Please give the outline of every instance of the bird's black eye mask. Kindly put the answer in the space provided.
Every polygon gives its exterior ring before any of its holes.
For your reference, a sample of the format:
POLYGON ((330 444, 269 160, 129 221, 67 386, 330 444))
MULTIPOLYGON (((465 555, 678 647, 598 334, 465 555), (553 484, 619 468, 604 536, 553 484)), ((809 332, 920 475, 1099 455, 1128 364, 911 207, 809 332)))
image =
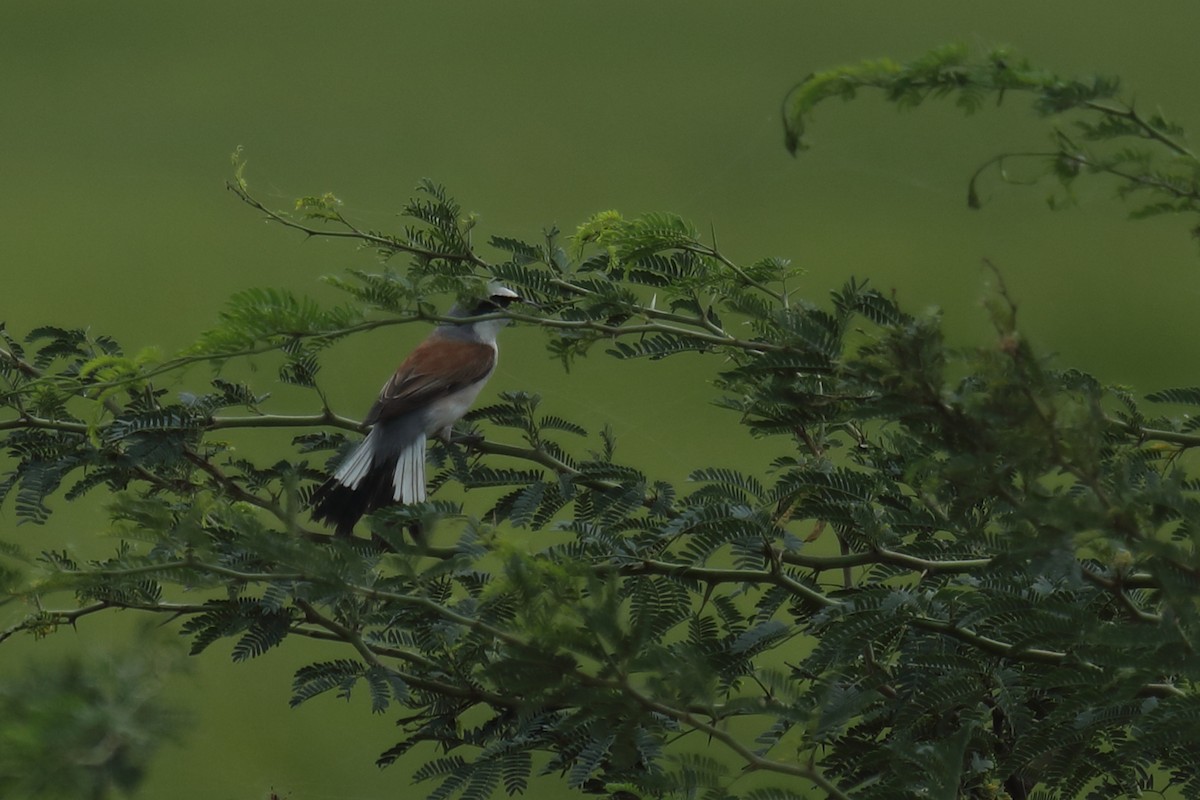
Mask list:
POLYGON ((495 295, 482 300, 471 310, 470 316, 480 316, 500 311, 521 298, 505 295, 495 295))

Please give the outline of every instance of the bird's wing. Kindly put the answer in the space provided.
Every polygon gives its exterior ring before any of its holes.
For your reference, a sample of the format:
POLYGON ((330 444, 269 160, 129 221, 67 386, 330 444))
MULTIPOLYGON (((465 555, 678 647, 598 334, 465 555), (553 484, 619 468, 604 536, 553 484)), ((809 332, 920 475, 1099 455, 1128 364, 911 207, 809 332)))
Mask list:
POLYGON ((384 386, 378 399, 368 414, 365 423, 369 425, 405 414, 486 378, 495 365, 496 354, 493 346, 477 342, 435 339, 426 341, 413 350, 384 386))

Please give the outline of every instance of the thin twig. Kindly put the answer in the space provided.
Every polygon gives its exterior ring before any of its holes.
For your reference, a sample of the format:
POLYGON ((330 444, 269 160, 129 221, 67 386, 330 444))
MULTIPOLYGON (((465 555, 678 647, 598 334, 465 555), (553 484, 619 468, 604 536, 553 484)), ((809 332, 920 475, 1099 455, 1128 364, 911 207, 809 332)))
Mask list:
POLYGON ((338 221, 348 228, 344 231, 339 231, 310 227, 272 210, 250 195, 241 187, 231 182, 226 187, 247 204, 266 215, 268 219, 283 226, 300 231, 310 237, 353 239, 391 251, 406 253, 430 260, 443 260, 469 263, 490 271, 492 266, 471 251, 459 253, 434 251, 393 238, 362 231, 352 225, 340 214, 338 221))

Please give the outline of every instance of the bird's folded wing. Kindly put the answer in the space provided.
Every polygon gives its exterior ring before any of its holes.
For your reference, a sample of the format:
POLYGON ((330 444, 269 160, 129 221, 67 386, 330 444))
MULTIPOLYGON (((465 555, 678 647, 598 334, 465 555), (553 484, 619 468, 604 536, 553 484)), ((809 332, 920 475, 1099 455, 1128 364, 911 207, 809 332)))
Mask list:
POLYGON ((493 346, 478 342, 432 339, 424 342, 413 350, 381 390, 379 398, 368 414, 365 423, 369 425, 405 414, 486 378, 494 368, 496 355, 493 346))

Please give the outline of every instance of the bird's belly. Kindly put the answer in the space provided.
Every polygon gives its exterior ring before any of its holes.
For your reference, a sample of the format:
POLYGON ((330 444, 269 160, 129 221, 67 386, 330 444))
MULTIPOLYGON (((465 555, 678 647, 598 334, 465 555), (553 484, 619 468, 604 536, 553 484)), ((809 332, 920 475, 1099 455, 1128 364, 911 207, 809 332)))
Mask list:
POLYGON ((468 411, 486 382, 485 378, 457 392, 436 401, 429 406, 425 424, 425 431, 428 435, 432 435, 452 425, 468 411))

